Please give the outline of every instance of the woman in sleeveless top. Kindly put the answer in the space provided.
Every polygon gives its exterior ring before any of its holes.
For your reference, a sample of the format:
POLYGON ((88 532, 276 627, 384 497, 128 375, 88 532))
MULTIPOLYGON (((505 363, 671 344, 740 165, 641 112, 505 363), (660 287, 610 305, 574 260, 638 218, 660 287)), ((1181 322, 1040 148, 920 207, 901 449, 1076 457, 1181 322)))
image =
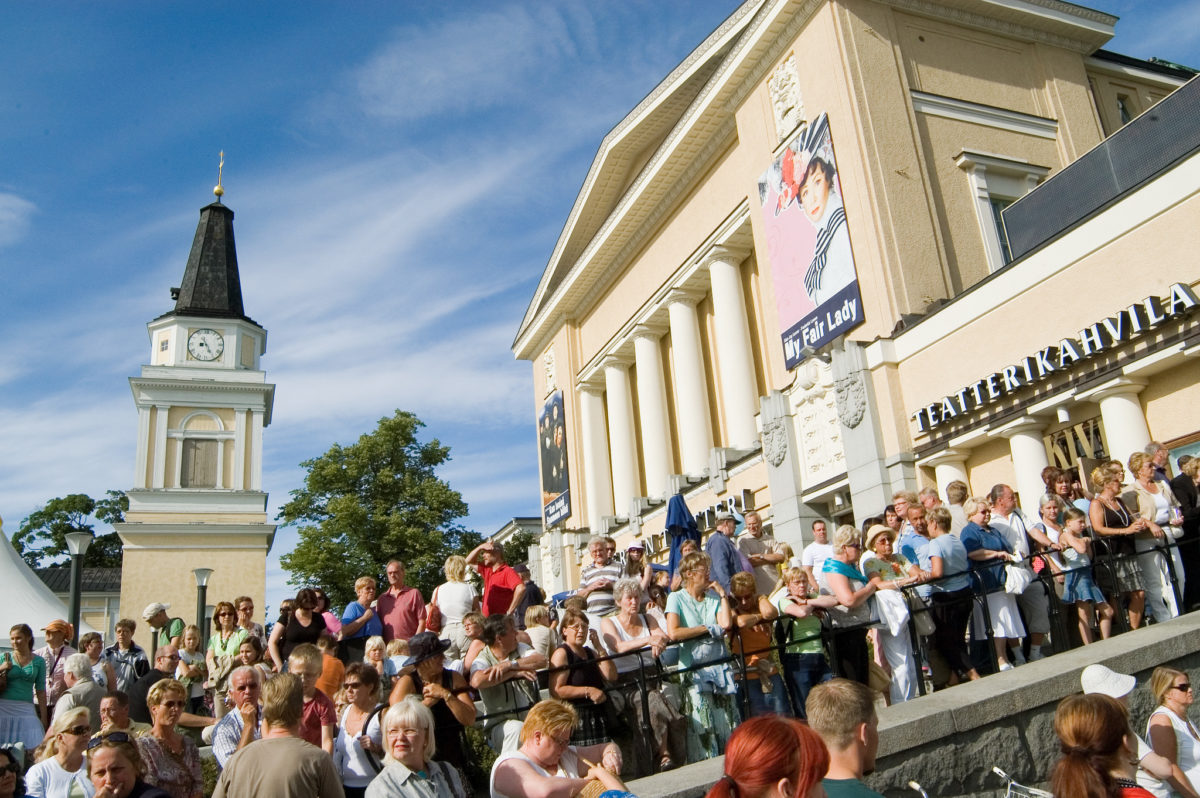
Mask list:
POLYGON ((287 660, 295 646, 304 643, 315 643, 326 626, 323 617, 315 611, 318 601, 315 591, 309 587, 299 591, 294 601, 293 608, 286 621, 281 617, 280 621, 272 627, 269 643, 269 651, 277 672, 282 673, 287 671, 287 660))
POLYGON ((1188 717, 1187 712, 1194 700, 1194 694, 1187 673, 1161 665, 1152 672, 1150 687, 1158 702, 1158 706, 1150 717, 1147 728, 1147 735, 1153 750, 1179 766, 1193 792, 1200 783, 1200 732, 1188 717))
MULTIPOLYGON (((615 682, 617 678, 616 668, 611 660, 596 662, 596 653, 585 645, 589 639, 589 622, 585 613, 569 608, 563 613, 561 627, 564 644, 555 650, 551 658, 552 670, 550 681, 550 692, 553 697, 569 700, 579 715, 579 722, 571 736, 571 744, 579 746, 589 746, 605 742, 611 739, 602 704, 606 701, 605 682, 615 682)), ((592 629, 590 636, 593 645, 603 651, 598 634, 592 629)))
POLYGON ((1097 562, 1096 572, 1101 588, 1108 594, 1119 594, 1127 600, 1129 625, 1134 630, 1142 625, 1145 602, 1142 574, 1134 557, 1136 553, 1133 536, 1146 529, 1146 522, 1130 513, 1118 495, 1123 471, 1099 467, 1093 470, 1091 478, 1097 494, 1089 509, 1089 519, 1095 535, 1107 543, 1109 554, 1118 559, 1097 562))
POLYGON ((444 668, 445 652, 451 645, 449 641, 440 638, 433 632, 422 632, 409 640, 410 655, 404 662, 404 668, 416 666, 413 670, 397 679, 390 702, 396 704, 410 694, 418 697, 433 714, 437 759, 448 762, 461 769, 467 767, 462 734, 463 727, 474 725, 476 708, 470 696, 467 682, 461 674, 444 668))
POLYGON ((363 798, 367 787, 378 773, 378 760, 371 757, 381 757, 384 752, 378 699, 380 682, 379 674, 373 667, 360 663, 352 663, 345 671, 343 685, 349 702, 342 712, 339 724, 341 732, 335 739, 335 759, 346 798, 363 798))

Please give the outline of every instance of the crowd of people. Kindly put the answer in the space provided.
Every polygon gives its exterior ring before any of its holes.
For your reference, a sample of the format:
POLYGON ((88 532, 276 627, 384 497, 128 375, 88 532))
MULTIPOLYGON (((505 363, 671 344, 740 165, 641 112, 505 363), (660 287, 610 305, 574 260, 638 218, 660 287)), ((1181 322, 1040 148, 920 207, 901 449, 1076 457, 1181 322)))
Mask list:
MULTIPOLYGON (((354 582, 355 598, 337 613, 320 588, 302 588, 265 631, 248 596, 216 604, 209 637, 156 602, 142 614, 155 637, 153 660, 133 640, 136 621, 121 619, 108 648, 98 634, 83 635, 75 651, 71 625, 57 620, 43 628, 46 646, 36 649, 28 626, 12 627, 0 701, 0 739, 11 762, 31 765, 23 780, 28 796, 200 796, 203 787, 198 746, 209 742, 221 772, 218 795, 259 795, 251 785, 285 784, 302 774, 317 795, 394 796, 463 795, 472 763, 463 732, 476 727, 497 756, 489 781, 494 796, 568 795, 585 782, 621 790, 619 776, 641 776, 726 753, 729 783, 743 778, 728 770, 741 738, 762 749, 760 734, 802 743, 786 774, 753 766, 758 786, 800 795, 795 768, 820 770, 825 783, 860 779, 871 746, 875 697, 896 703, 916 697, 927 674, 935 690, 1015 667, 1069 645, 1050 638, 1052 612, 1069 611, 1083 645, 1112 634, 1118 618, 1131 629, 1191 609, 1200 575, 1192 570, 1200 511, 1196 484, 1200 461, 1183 458, 1176 479, 1164 478, 1165 449, 1152 447, 1129 458, 1132 486, 1124 486, 1125 464, 1113 460, 1092 470, 1087 491, 1074 474, 1047 468, 1036 513, 1023 513, 1010 486, 998 484, 985 496, 971 496, 963 482, 947 485, 945 503, 932 489, 894 494, 893 503, 858 527, 812 523, 812 542, 798 554, 765 534, 760 514, 718 512, 708 540, 678 540, 674 572, 653 568, 640 540, 618 555, 612 538, 591 538, 575 594, 551 605, 527 572, 507 565, 502 546, 490 541, 445 561, 445 580, 427 597, 406 582, 403 562, 387 562, 383 592, 372 574, 354 582)), ((1161 709, 1150 721, 1155 750, 1191 738, 1200 763, 1200 738, 1186 720, 1187 685, 1165 684, 1161 709)))

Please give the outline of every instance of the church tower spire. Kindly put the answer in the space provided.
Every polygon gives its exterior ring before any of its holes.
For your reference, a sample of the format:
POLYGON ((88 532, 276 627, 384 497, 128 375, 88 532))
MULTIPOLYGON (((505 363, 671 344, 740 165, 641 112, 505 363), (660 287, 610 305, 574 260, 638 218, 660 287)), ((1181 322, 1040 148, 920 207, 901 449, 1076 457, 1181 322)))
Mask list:
POLYGON ((199 222, 180 287, 172 292, 176 303, 174 311, 176 315, 248 319, 244 311, 233 228, 234 212, 218 200, 201 209, 199 222))

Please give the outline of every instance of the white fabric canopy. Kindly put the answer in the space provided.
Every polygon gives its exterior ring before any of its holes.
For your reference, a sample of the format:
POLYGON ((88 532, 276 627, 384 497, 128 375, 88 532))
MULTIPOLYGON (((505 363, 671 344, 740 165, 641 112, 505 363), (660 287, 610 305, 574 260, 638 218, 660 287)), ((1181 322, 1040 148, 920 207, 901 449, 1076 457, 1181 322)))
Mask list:
MULTIPOLYGON (((42 628, 51 621, 57 619, 69 620, 69 610, 41 580, 15 550, 8 537, 0 530, 0 593, 0 628, 4 632, 0 647, 7 650, 11 647, 7 632, 12 626, 21 623, 27 624, 34 630, 35 648, 45 644, 42 628)), ((81 622, 78 634, 94 631, 90 626, 81 622)))

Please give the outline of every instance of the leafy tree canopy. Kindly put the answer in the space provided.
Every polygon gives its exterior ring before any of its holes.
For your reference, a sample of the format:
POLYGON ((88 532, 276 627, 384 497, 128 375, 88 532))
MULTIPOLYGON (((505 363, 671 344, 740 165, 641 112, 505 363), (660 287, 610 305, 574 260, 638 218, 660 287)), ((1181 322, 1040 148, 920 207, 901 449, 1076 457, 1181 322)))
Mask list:
POLYGON ((325 454, 300 464, 308 471, 303 488, 291 491, 291 500, 281 509, 279 520, 298 527, 300 541, 293 551, 280 558, 294 586, 319 586, 338 607, 354 600, 354 580, 363 575, 381 577, 387 560, 397 557, 406 564, 406 583, 418 587, 426 598, 444 579, 442 568, 448 555, 467 552, 481 541, 481 537, 455 523, 468 512, 460 494, 436 476, 436 469, 449 459, 449 449, 435 439, 423 444, 416 436, 424 424, 412 413, 397 410, 393 416, 381 419, 375 431, 361 436, 352 446, 333 445, 325 454))
MULTIPOLYGON (((121 522, 128 507, 128 498, 123 491, 108 490, 105 498, 94 500, 86 494, 74 494, 49 500, 46 505, 25 518, 12 540, 14 548, 31 567, 45 567, 69 552, 66 541, 66 534, 77 532, 95 533, 95 522, 110 525, 121 522)), ((120 567, 122 562, 122 544, 116 532, 111 530, 95 537, 84 556, 82 564, 86 567, 120 567)))
POLYGON ((503 545, 507 564, 514 565, 528 562, 528 550, 530 546, 539 544, 540 538, 537 534, 525 531, 517 531, 503 545))

